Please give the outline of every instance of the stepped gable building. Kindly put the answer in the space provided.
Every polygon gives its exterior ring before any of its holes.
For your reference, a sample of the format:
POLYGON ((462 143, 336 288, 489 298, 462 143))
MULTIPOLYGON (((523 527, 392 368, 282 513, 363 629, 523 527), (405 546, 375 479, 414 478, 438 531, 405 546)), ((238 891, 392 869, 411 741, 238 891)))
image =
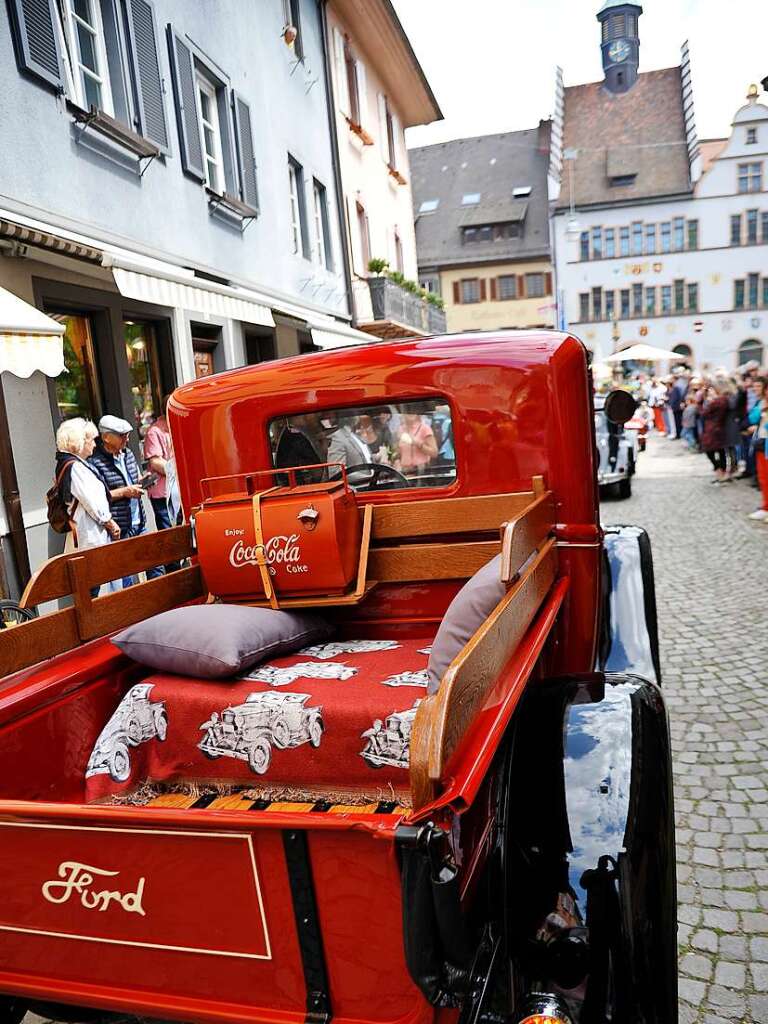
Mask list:
POLYGON ((553 226, 559 323, 575 332, 599 360, 615 350, 641 341, 680 353, 681 359, 693 359, 693 340, 700 308, 701 288, 697 259, 701 238, 693 198, 702 163, 695 125, 688 46, 683 45, 681 64, 668 69, 639 72, 641 4, 607 0, 597 14, 604 78, 601 82, 565 87, 558 69, 550 155, 549 191, 553 206, 553 226))
POLYGON ((412 150, 410 156, 413 184, 419 275, 422 286, 443 295, 449 331, 486 330, 514 327, 554 326, 554 307, 548 226, 547 167, 549 144, 549 122, 542 122, 539 128, 452 141, 412 150))

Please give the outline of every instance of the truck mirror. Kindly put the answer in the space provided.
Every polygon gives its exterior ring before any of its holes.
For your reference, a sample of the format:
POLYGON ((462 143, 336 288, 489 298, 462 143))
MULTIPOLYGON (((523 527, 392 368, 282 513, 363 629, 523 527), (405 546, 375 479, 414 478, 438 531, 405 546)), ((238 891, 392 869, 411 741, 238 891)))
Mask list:
POLYGON ((607 418, 612 422, 616 424, 622 425, 632 418, 637 407, 637 403, 634 397, 626 391, 617 389, 610 392, 605 399, 603 410, 607 418))

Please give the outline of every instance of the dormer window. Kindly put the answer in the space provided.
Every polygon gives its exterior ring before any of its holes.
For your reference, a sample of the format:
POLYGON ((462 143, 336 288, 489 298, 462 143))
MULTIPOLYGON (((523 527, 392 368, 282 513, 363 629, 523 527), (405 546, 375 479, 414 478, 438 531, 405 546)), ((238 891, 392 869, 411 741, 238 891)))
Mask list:
POLYGON ((757 129, 754 127, 748 127, 746 130, 746 144, 750 145, 757 143, 757 129))
POLYGON ((610 187, 625 187, 634 185, 636 180, 636 174, 626 174, 624 175, 619 175, 609 178, 610 187))

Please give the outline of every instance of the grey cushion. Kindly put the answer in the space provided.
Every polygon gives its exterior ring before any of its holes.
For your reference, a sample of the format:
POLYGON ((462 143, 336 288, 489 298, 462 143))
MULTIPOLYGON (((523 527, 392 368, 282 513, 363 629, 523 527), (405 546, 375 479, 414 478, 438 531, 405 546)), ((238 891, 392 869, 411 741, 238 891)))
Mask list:
POLYGON ((436 692, 443 676, 451 663, 504 596, 507 589, 500 579, 501 567, 501 556, 497 555, 474 575, 458 593, 448 608, 433 642, 428 667, 428 693, 436 692))
POLYGON ((287 654, 331 635, 333 629, 317 615, 237 605, 207 604, 173 609, 132 625, 113 637, 113 642, 125 653, 135 660, 154 669, 203 678, 222 678, 234 675, 268 658, 287 654))

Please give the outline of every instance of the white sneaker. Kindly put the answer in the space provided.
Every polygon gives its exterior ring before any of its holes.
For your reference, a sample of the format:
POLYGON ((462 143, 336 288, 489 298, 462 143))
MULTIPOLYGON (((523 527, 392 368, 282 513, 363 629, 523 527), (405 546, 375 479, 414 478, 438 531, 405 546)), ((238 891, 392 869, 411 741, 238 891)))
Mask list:
POLYGON ((747 518, 751 520, 762 521, 768 519, 768 510, 764 509, 759 509, 749 514, 747 518))

